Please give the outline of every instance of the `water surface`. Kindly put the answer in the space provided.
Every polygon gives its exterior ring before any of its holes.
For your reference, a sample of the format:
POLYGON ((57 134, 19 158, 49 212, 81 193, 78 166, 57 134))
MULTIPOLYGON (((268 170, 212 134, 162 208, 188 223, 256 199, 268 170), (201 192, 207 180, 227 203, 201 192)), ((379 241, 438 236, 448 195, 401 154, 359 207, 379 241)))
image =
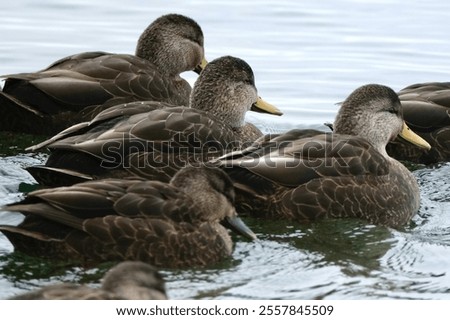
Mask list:
MULTIPOLYGON (((449 80, 450 45, 448 40, 450 3, 436 0, 426 1, 375 0, 371 1, 235 1, 154 1, 150 4, 140 1, 103 0, 99 1, 75 0, 66 1, 46 0, 38 1, 17 0, 4 3, 0 12, 0 74, 23 72, 42 69, 57 59, 77 52, 98 50, 133 54, 138 36, 149 23, 162 14, 176 12, 190 16, 199 22, 204 32, 207 59, 211 60, 222 55, 234 55, 244 59, 253 67, 259 94, 266 100, 276 105, 286 113, 283 117, 255 114, 249 116, 249 120, 258 124, 265 132, 280 131, 295 127, 323 128, 323 122, 333 121, 339 102, 358 86, 368 83, 381 83, 398 90, 412 83, 449 80)), ((422 196, 422 208, 411 224, 400 230, 379 227, 352 220, 331 220, 303 226, 285 222, 247 221, 260 237, 258 241, 249 243, 237 237, 233 258, 214 268, 175 271, 163 270, 171 298, 184 299, 450 299, 450 182, 450 164, 446 163, 432 168, 420 168, 414 172, 420 184, 422 196)), ((0 299, 42 285, 62 281, 95 283, 104 269, 85 269, 52 264, 13 253, 11 244, 0 234, 0 299)), ((0 205, 16 201, 33 181, 23 168, 44 162, 46 156, 28 154, 19 149, 13 149, 0 159, 0 205)), ((7 224, 19 223, 21 217, 10 213, 0 213, 0 222, 7 224)), ((194 73, 185 73, 186 79, 195 81, 194 73)))

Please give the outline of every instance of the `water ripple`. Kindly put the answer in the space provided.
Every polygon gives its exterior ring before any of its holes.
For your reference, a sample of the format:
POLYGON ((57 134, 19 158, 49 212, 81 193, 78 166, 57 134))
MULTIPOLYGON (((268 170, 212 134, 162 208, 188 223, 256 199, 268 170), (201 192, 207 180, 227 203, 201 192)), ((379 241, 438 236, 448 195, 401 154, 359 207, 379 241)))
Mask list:
MULTIPOLYGON (((365 1, 341 0, 337 6, 335 1, 271 1, 244 2, 236 0, 209 2, 202 0, 188 2, 176 0, 170 10, 191 16, 199 22, 205 33, 206 56, 211 60, 227 53, 247 60, 254 71, 259 94, 285 112, 283 117, 255 114, 247 117, 265 132, 279 132, 295 127, 323 129, 322 123, 333 120, 338 108, 335 104, 341 101, 358 86, 368 83, 383 83, 397 90, 412 83, 428 81, 448 81, 448 63, 450 56, 448 37, 448 14, 450 3, 436 0, 406 3, 396 0, 377 0, 365 1)), ((274 222, 248 221, 261 240, 251 243, 238 239, 232 259, 214 268, 181 270, 162 270, 168 282, 170 298, 236 299, 449 299, 450 279, 448 272, 450 268, 450 163, 414 171, 421 189, 422 203, 420 211, 411 224, 400 231, 374 226, 358 221, 326 221, 304 226, 281 221, 274 222)), ((104 1, 72 0, 62 3, 56 0, 31 1, 18 0, 5 2, 0 13, 3 28, 0 75, 41 69, 59 58, 82 51, 101 50, 113 52, 133 53, 139 35, 152 19, 167 12, 167 1, 154 1, 149 5, 112 0, 104 1)), ((65 268, 50 262, 27 259, 12 253, 12 247, 4 236, 0 234, 0 299, 42 285, 62 281, 88 282, 96 285, 102 269, 65 268)), ((12 157, 0 157, 0 206, 23 198, 22 187, 34 182, 23 167, 44 162, 45 155, 20 154, 12 157)), ((16 214, 1 212, 0 223, 17 224, 21 218, 16 214)), ((196 76, 186 72, 187 79, 193 84, 196 76)))

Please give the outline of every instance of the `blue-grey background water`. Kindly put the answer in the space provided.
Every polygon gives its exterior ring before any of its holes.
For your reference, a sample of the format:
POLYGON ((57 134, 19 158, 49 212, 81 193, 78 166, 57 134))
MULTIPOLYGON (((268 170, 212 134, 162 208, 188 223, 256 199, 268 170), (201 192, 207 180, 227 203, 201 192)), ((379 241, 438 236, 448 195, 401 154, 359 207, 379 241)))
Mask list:
MULTIPOLYGON (((216 1, 194 0, 190 1, 52 0, 17 0, 4 2, 0 14, 0 74, 40 70, 59 58, 78 52, 100 50, 121 53, 133 53, 139 35, 149 23, 162 14, 177 12, 193 18, 203 27, 207 59, 211 60, 222 55, 234 55, 244 59, 253 67, 259 94, 266 100, 278 106, 286 113, 279 118, 257 114, 247 117, 267 132, 280 131, 295 127, 322 127, 324 122, 333 121, 339 102, 358 86, 368 83, 381 83, 398 90, 412 83, 450 80, 449 2, 441 1, 360 0, 248 1, 228 0, 216 1)), ((369 225, 353 220, 325 221, 303 226, 284 221, 274 222, 253 222, 251 226, 259 235, 259 242, 247 242, 238 238, 232 260, 213 268, 176 271, 163 270, 170 297, 176 299, 351 299, 397 298, 406 299, 450 299, 450 165, 446 163, 434 167, 420 168, 414 172, 420 184, 422 199, 420 212, 407 227, 397 230, 369 225)), ((2 234, 0 240, 0 298, 58 281, 97 282, 99 269, 66 268, 13 254, 11 245, 2 234)), ((15 153, 0 158, 0 204, 10 203, 24 197, 18 187, 24 183, 32 184, 33 180, 22 168, 45 161, 45 154, 15 153)), ((0 223, 19 223, 19 215, 2 212, 0 216, 0 223)), ((192 83, 196 78, 192 72, 184 75, 192 83)))

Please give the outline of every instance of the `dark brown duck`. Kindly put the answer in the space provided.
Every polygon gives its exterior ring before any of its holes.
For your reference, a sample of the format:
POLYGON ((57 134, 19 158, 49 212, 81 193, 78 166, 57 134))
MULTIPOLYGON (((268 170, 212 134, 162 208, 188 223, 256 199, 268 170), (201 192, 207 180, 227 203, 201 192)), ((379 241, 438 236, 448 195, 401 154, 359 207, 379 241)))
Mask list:
POLYGON ((409 127, 431 145, 431 150, 426 150, 416 147, 398 138, 388 145, 387 150, 390 155, 397 159, 420 163, 428 164, 450 160, 450 82, 431 82, 411 85, 401 90, 398 94, 403 107, 404 118, 409 127))
POLYGON ((205 266, 219 262, 231 255, 233 243, 227 230, 221 223, 249 238, 254 239, 254 235, 237 216, 234 206, 234 189, 232 183, 226 174, 218 168, 199 167, 201 168, 187 167, 177 173, 169 184, 156 181, 108 179, 83 183, 67 187, 39 190, 31 193, 21 202, 7 206, 4 210, 19 212, 27 216, 19 226, 0 226, 0 231, 4 233, 12 243, 15 249, 30 255, 54 259, 86 263, 109 261, 137 260, 146 262, 158 267, 178 268, 182 267, 205 266))
POLYGON ((385 148, 387 143, 399 134, 408 140, 424 148, 430 148, 429 144, 411 131, 404 123, 402 116, 402 107, 396 93, 388 87, 377 85, 366 85, 356 90, 345 100, 336 117, 333 133, 314 135, 305 134, 304 130, 293 130, 283 134, 263 137, 249 148, 223 156, 217 162, 234 180, 237 191, 236 205, 239 212, 245 212, 260 217, 279 217, 298 220, 302 222, 325 218, 355 217, 364 219, 372 223, 394 227, 404 225, 419 210, 420 198, 418 185, 413 175, 400 163, 387 155, 385 148))
POLYGON ((45 69, 37 72, 6 75, 3 91, 0 91, 0 109, 2 114, 0 130, 37 134, 52 135, 78 122, 90 120, 104 108, 131 101, 144 100, 162 101, 176 105, 187 105, 191 88, 188 82, 180 77, 180 73, 192 70, 199 70, 205 65, 203 33, 199 25, 192 19, 178 14, 168 14, 156 19, 142 34, 138 41, 135 55, 94 52, 81 53, 61 59, 45 69))
POLYGON ((75 125, 52 138, 34 147, 29 148, 30 152, 46 147, 52 152, 44 166, 36 166, 28 169, 40 184, 50 186, 68 185, 85 180, 110 177, 136 176, 169 181, 171 176, 189 163, 203 162, 232 150, 241 148, 243 144, 253 143, 263 133, 253 125, 245 122, 245 113, 250 110, 281 115, 278 109, 262 100, 258 95, 252 70, 246 62, 238 58, 226 56, 214 60, 207 65, 195 83, 189 107, 171 107, 164 103, 150 102, 137 102, 116 106, 104 111, 91 121, 75 125))
POLYGON ((52 285, 26 293, 14 296, 10 300, 125 300, 167 300, 164 280, 155 268, 148 264, 137 261, 126 261, 120 263, 108 271, 103 278, 101 282, 101 287, 95 288, 84 285, 65 283, 52 285))

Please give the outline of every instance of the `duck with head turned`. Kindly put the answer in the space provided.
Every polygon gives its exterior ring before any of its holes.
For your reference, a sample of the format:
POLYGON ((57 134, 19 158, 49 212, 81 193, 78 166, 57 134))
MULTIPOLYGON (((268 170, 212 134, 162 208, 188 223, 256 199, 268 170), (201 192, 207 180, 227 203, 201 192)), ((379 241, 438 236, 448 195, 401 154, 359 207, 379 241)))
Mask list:
POLYGON ((194 84, 189 107, 171 107, 165 104, 150 101, 125 104, 116 106, 104 111, 91 121, 75 125, 52 138, 27 150, 36 151, 45 147, 52 151, 45 166, 35 166, 28 169, 40 184, 50 186, 68 185, 86 180, 111 177, 137 176, 168 181, 177 171, 188 163, 203 162, 251 143, 263 134, 252 124, 245 122, 245 113, 250 110, 281 115, 280 111, 260 98, 256 90, 254 77, 251 67, 243 60, 235 57, 225 56, 214 60, 207 65, 194 84))
POLYGON ((336 117, 333 133, 306 136, 303 130, 293 130, 283 134, 263 137, 247 149, 225 155, 214 162, 223 168, 233 179, 237 192, 236 205, 239 211, 260 217, 280 217, 297 220, 302 222, 325 218, 351 217, 365 219, 371 223, 393 227, 399 227, 407 223, 419 209, 420 197, 418 185, 413 175, 400 163, 387 155, 385 148, 387 143, 399 135, 421 147, 429 149, 429 144, 411 131, 405 124, 402 117, 402 107, 396 93, 386 86, 372 84, 359 87, 345 100, 336 117))
POLYGON ((396 159, 409 161, 417 163, 429 164, 446 161, 450 161, 450 82, 432 82, 415 84, 407 87, 398 92, 399 97, 403 107, 404 118, 409 127, 429 143, 431 146, 431 150, 425 150, 414 146, 401 139, 397 139, 388 145, 387 149, 389 154, 396 159))
POLYGON ((24 221, 17 226, 1 225, 0 229, 11 242, 16 250, 33 256, 88 264, 109 261, 139 260, 160 267, 175 268, 208 266, 219 262, 231 256, 233 246, 232 239, 222 223, 227 227, 250 239, 256 239, 255 235, 238 217, 233 205, 235 195, 232 182, 226 174, 218 168, 201 166, 184 168, 175 175, 169 184, 156 181, 129 179, 111 179, 91 181, 67 187, 40 190, 29 193, 23 201, 7 206, 4 210, 23 213, 25 217, 24 221))
POLYGON ((14 296, 9 300, 125 300, 167 300, 164 280, 155 268, 148 264, 137 261, 126 261, 118 264, 106 273, 102 280, 101 287, 97 288, 81 285, 67 283, 51 285, 37 290, 14 296))
POLYGON ((37 134, 52 135, 78 122, 91 120, 102 110, 111 106, 131 101, 150 100, 166 102, 176 105, 187 105, 191 89, 189 83, 180 77, 180 73, 192 70, 199 72, 205 65, 203 32, 198 24, 190 18, 179 14, 167 14, 155 20, 142 34, 138 42, 135 55, 105 53, 107 52, 89 52, 77 54, 61 59, 45 69, 37 72, 6 75, 5 85, 0 94, 0 109, 3 115, 0 124, 0 130, 37 134))

